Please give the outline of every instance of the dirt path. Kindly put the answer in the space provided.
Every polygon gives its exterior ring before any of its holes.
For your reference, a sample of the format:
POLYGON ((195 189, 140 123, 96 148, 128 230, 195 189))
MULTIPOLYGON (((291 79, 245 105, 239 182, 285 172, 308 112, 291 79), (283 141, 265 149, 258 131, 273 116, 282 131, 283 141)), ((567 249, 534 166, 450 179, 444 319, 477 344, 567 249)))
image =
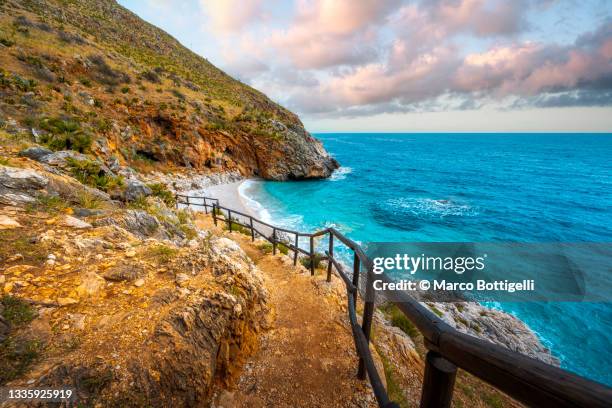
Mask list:
MULTIPOLYGON (((346 300, 342 283, 336 279, 331 283, 325 283, 325 274, 321 271, 313 278, 304 267, 293 267, 288 257, 265 255, 247 236, 234 232, 231 236, 245 251, 263 272, 271 306, 275 317, 272 328, 261 337, 259 350, 248 360, 233 392, 222 393, 217 402, 216 407, 364 407, 375 406, 374 397, 367 383, 356 379, 357 357, 344 304, 346 300)), ((212 229, 210 218, 202 216, 198 222, 202 228, 212 229)))

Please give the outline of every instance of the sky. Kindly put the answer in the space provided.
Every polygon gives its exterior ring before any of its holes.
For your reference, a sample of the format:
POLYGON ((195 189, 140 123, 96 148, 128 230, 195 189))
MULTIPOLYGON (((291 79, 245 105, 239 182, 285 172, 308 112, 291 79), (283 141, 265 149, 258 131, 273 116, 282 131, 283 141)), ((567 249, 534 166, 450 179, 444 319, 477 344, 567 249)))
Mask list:
POLYGON ((177 38, 181 43, 241 81, 252 86, 298 114, 310 132, 419 132, 612 131, 612 1, 602 0, 305 0, 119 0, 120 4, 177 38))

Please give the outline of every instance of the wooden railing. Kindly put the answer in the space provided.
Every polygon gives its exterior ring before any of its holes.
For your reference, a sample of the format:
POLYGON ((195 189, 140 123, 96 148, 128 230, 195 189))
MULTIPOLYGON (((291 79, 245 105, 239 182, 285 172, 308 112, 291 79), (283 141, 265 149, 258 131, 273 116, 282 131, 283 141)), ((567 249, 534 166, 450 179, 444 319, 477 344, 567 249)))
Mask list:
MULTIPOLYGON (((394 297, 393 302, 418 329, 423 336, 427 351, 420 406, 430 408, 445 408, 451 405, 457 368, 461 368, 497 388, 511 397, 530 406, 545 407, 612 407, 612 389, 606 386, 487 341, 460 332, 446 323, 405 291, 394 297)), ((236 225, 249 229, 252 241, 259 235, 272 243, 274 255, 278 245, 283 245, 293 252, 293 264, 297 264, 299 253, 310 258, 310 273, 314 275, 316 251, 314 238, 328 236, 329 246, 323 259, 327 261, 327 281, 331 281, 331 274, 334 269, 344 283, 347 291, 348 313, 357 352, 360 358, 357 375, 362 380, 368 377, 380 407, 400 407, 394 402, 390 401, 373 360, 369 345, 376 296, 372 283, 374 279, 371 261, 359 245, 333 228, 329 228, 313 233, 304 233, 275 226, 238 211, 221 206, 215 198, 177 195, 177 204, 202 206, 207 213, 211 210, 215 225, 219 222, 225 222, 230 233, 236 225), (353 251, 353 272, 349 275, 342 264, 334 256, 334 245, 335 239, 353 251), (362 269, 366 278, 363 315, 360 325, 356 313, 362 269), (308 238, 309 249, 305 250, 299 247, 300 238, 308 238)), ((378 279, 391 280, 387 275, 376 275, 378 279)), ((601 361, 605 365, 611 362, 601 361)))

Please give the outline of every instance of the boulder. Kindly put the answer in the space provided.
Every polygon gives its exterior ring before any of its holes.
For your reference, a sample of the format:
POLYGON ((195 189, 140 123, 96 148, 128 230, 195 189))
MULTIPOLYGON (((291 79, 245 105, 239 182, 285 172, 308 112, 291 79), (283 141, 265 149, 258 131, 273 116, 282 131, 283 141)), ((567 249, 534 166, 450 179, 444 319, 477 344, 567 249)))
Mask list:
POLYGON ((49 155, 53 153, 52 151, 48 149, 43 147, 36 146, 34 147, 30 147, 23 150, 18 153, 19 156, 29 158, 33 160, 40 161, 44 157, 49 155))
POLYGON ((146 197, 152 195, 152 190, 142 182, 136 179, 129 179, 127 183, 124 194, 125 201, 131 202, 136 200, 142 197, 146 197))
POLYGON ((14 206, 18 206, 36 201, 35 196, 48 185, 49 180, 34 170, 17 168, 0 165, 0 204, 14 206))
POLYGON ((74 217, 67 215, 62 219, 62 225, 65 226, 72 228, 81 229, 85 229, 92 228, 92 225, 84 221, 74 217))

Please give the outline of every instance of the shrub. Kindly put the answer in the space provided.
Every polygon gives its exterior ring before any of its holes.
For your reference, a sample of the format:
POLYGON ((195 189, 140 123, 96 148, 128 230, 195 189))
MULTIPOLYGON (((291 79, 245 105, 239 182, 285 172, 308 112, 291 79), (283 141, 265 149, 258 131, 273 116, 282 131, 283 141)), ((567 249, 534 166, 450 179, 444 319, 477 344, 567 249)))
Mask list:
POLYGON ((142 72, 141 77, 144 79, 150 82, 159 84, 161 83, 161 79, 158 74, 154 71, 149 71, 142 72))
POLYGON ((169 190, 165 184, 161 183, 155 183, 146 185, 151 189, 153 195, 162 199, 167 206, 172 207, 176 206, 176 199, 173 193, 169 190))
POLYGON ((131 81, 130 77, 126 74, 122 72, 112 69, 106 62, 102 56, 98 55, 93 55, 88 58, 90 62, 94 65, 95 69, 95 79, 102 84, 114 86, 123 83, 130 83, 131 81))
POLYGON ((16 42, 12 40, 7 38, 0 38, 0 44, 5 45, 3 46, 9 47, 13 46, 15 43, 16 42))
POLYGON ((70 157, 66 160, 73 176, 82 183, 99 189, 104 191, 108 191, 115 188, 124 186, 124 181, 122 177, 117 177, 105 174, 98 162, 91 160, 77 160, 70 157))
POLYGON ((84 77, 80 79, 81 84, 82 84, 87 87, 91 87, 92 85, 91 79, 85 78, 84 77))
POLYGON ((37 314, 36 310, 29 304, 16 297, 6 295, 2 297, 1 302, 3 306, 3 310, 2 314, 4 317, 11 325, 16 326, 27 324, 35 318, 37 314))
POLYGON ((14 75, 13 78, 12 82, 15 86, 19 90, 23 92, 29 92, 34 91, 37 85, 36 81, 32 79, 27 79, 23 78, 18 75, 14 75))
POLYGON ((65 150, 63 149, 74 150, 83 153, 89 151, 92 143, 92 138, 90 134, 83 130, 78 121, 71 119, 51 118, 47 118, 42 120, 40 124, 41 128, 49 132, 41 136, 40 142, 53 150, 65 150))
POLYGON ((410 320, 401 312, 398 307, 390 303, 388 303, 381 306, 380 308, 386 316, 390 321, 392 325, 401 329, 405 333, 413 339, 418 337, 419 333, 418 329, 414 326, 410 320))
POLYGON ((300 260, 301 263, 305 268, 310 269, 312 263, 314 267, 314 269, 317 269, 321 267, 321 263, 324 257, 324 255, 320 253, 315 253, 312 258, 308 256, 306 257, 302 257, 300 260))
POLYGON ((126 86, 125 86, 121 88, 121 92, 124 94, 126 94, 130 92, 130 88, 126 86))
POLYGON ((150 257, 155 258, 161 263, 167 263, 179 253, 178 249, 173 248, 168 246, 164 244, 158 244, 151 247, 147 250, 147 255, 150 257))

